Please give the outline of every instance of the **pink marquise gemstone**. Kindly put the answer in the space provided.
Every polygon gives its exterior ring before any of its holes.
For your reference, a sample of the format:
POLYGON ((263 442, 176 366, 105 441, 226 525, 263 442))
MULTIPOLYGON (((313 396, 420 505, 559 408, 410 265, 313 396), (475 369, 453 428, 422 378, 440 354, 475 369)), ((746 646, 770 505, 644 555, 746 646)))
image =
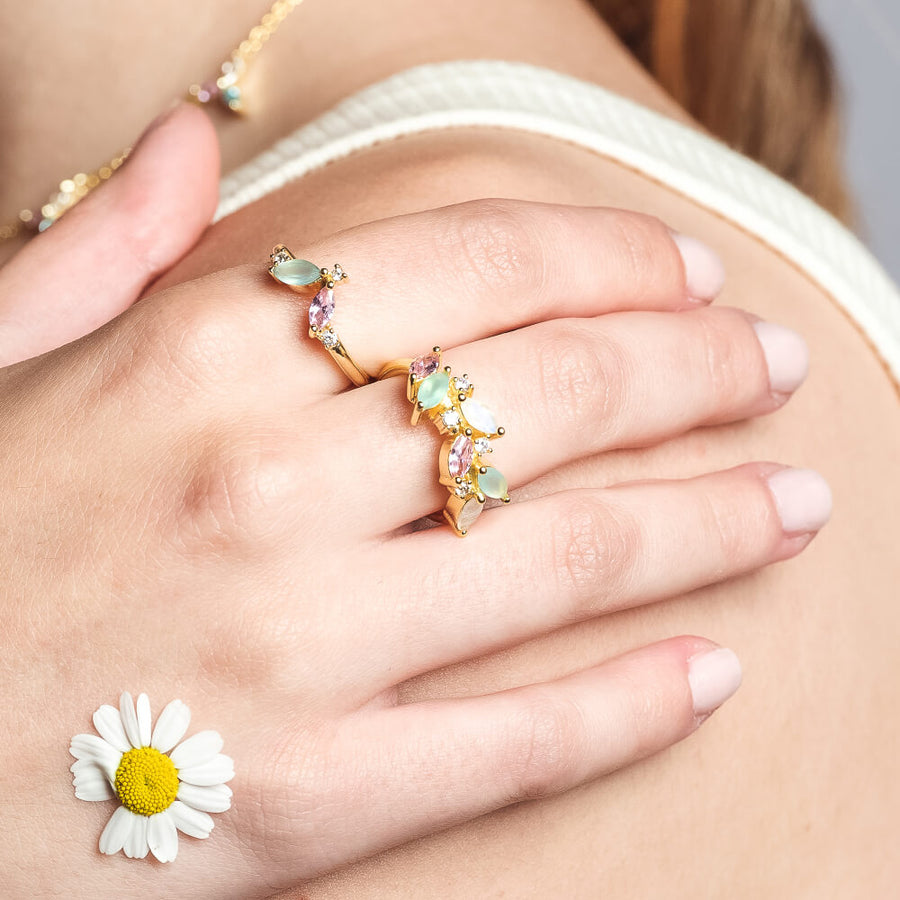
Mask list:
POLYGON ((333 290, 323 286, 315 296, 312 301, 309 310, 309 320, 310 326, 321 330, 331 319, 334 312, 335 306, 333 294, 333 290))
POLYGON ((472 464, 474 453, 474 445, 471 439, 464 435, 459 435, 454 441, 450 449, 448 459, 448 467, 450 474, 453 478, 464 476, 469 470, 472 464))
POLYGON ((440 366, 440 359, 438 355, 432 353, 419 357, 412 362, 409 368, 410 372, 418 379, 426 378, 437 371, 440 366))

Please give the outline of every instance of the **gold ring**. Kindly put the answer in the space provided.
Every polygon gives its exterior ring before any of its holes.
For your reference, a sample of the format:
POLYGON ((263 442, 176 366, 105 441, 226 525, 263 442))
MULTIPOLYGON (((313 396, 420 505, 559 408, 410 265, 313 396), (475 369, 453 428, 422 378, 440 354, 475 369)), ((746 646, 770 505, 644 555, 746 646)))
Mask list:
POLYGON ((353 360, 334 328, 332 320, 335 308, 333 291, 337 283, 347 280, 349 276, 338 263, 331 270, 320 268, 307 260, 297 259, 285 245, 278 244, 272 251, 269 272, 274 279, 305 295, 313 294, 309 309, 309 336, 318 340, 353 384, 358 387, 370 383, 373 379, 353 360))
POLYGON ((439 456, 440 483, 446 486, 450 494, 442 514, 458 536, 464 536, 482 511, 488 497, 510 503, 507 480, 497 468, 483 464, 483 458, 492 451, 491 442, 505 433, 503 427, 498 427, 492 413, 472 398, 474 387, 467 375, 453 376, 449 365, 442 368, 442 353, 438 346, 431 353, 414 359, 397 359, 384 364, 378 375, 378 380, 401 375, 407 378, 407 398, 413 405, 411 424, 416 425, 423 415, 432 421, 439 432, 446 437, 439 456))

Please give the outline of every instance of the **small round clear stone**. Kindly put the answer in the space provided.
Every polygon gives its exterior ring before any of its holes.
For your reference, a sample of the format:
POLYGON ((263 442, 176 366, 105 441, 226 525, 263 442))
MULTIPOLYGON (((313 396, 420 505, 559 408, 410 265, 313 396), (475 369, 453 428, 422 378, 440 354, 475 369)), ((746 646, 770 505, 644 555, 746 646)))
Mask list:
POLYGON ((460 422, 460 415, 453 409, 449 409, 442 413, 441 419, 446 427, 451 428, 458 426, 460 422))
POLYGON ((320 333, 319 338, 324 346, 328 349, 333 349, 339 342, 338 337, 334 331, 327 330, 320 333))
POLYGON ((471 386, 470 380, 465 376, 458 376, 454 378, 454 387, 457 392, 466 392, 471 386))
POLYGON ((476 439, 474 443, 476 452, 480 455, 492 452, 491 444, 489 439, 485 437, 481 437, 476 439))
POLYGON ((469 494, 471 490, 471 484, 464 480, 461 484, 457 485, 455 489, 455 493, 458 497, 463 498, 469 494))

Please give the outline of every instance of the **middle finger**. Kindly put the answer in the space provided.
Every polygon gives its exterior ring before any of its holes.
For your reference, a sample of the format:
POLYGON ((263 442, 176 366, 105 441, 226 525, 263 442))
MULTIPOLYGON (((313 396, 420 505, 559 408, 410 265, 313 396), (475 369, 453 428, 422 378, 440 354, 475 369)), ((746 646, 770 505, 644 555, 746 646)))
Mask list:
MULTIPOLYGON (((687 313, 627 312, 590 319, 555 320, 461 347, 444 355, 454 374, 468 374, 476 387, 473 399, 490 407, 507 433, 501 441, 492 441, 490 461, 503 472, 511 486, 521 485, 569 461, 604 451, 652 444, 702 425, 723 423, 768 413, 780 407, 805 378, 808 361, 806 344, 798 334, 771 323, 756 321, 739 309, 705 308, 687 313)), ((361 504, 376 510, 365 522, 369 537, 389 531, 442 508, 448 491, 438 484, 438 454, 443 440, 427 422, 411 428, 403 378, 393 378, 328 400, 323 406, 336 439, 330 446, 343 472, 340 489, 349 507, 361 504), (385 494, 386 483, 397 487, 385 494)))

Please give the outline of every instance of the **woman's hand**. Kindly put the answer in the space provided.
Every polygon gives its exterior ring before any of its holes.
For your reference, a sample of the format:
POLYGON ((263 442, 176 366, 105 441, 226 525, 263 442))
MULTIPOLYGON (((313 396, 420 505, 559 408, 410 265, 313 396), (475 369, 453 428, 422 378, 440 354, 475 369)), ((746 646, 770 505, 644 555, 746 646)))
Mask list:
MULTIPOLYGON (((11 893, 46 894, 72 878, 95 895, 261 896, 385 848, 516 802, 557 793, 631 763, 687 736, 738 687, 734 656, 700 637, 674 637, 563 678, 486 696, 402 703, 400 685, 419 674, 516 644, 567 623, 658 600, 797 554, 828 517, 828 490, 817 476, 762 462, 689 480, 573 489, 486 512, 463 542, 444 527, 419 532, 409 524, 439 509, 447 492, 436 484, 439 441, 429 427, 411 428, 402 382, 394 379, 350 391, 324 349, 304 336, 305 305, 269 278, 263 261, 158 292, 83 339, 2 371, 0 457, 4 634, 0 654, 8 739, 2 745, 4 771, 19 773, 5 792, 6 820, 18 837, 1 851, 11 893), (217 728, 236 764, 233 803, 207 844, 184 839, 176 863, 165 868, 96 853, 96 842, 113 806, 77 801, 69 787, 67 741, 122 690, 146 691, 156 705, 178 696, 192 708, 196 728, 217 728)), ((508 431, 494 453, 513 490, 578 457, 666 439, 693 427, 772 412, 802 380, 805 362, 799 338, 733 310, 709 308, 707 253, 646 217, 619 211, 486 201, 373 223, 295 252, 323 264, 339 261, 354 277, 337 291, 336 326, 359 362, 370 371, 392 357, 415 355, 439 343, 456 371, 469 373, 508 431)), ((28 250, 76 256, 92 219, 86 206, 78 229, 63 222, 28 250)), ((0 274, 2 307, 21 309, 22 268, 11 265, 0 274)), ((27 285, 33 298, 64 289, 36 266, 27 285)), ((73 267, 71 295, 88 297, 94 269, 73 267)), ((125 307, 143 283, 136 277, 108 308, 125 307)))

